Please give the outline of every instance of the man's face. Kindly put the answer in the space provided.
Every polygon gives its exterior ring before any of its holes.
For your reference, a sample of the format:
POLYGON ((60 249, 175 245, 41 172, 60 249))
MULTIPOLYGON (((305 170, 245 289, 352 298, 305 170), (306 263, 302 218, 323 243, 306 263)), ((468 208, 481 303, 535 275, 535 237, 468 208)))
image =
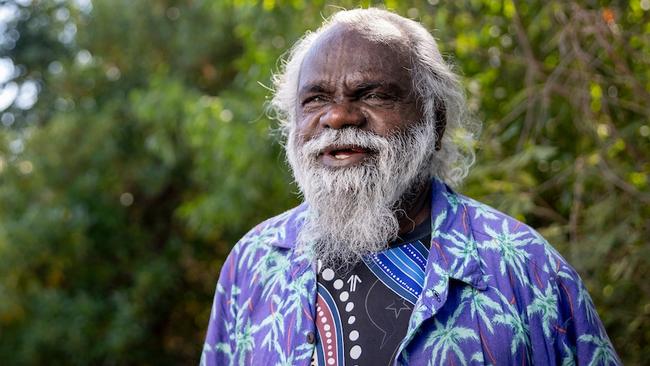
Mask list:
POLYGON ((435 125, 423 120, 415 102, 406 58, 396 48, 369 41, 354 32, 339 27, 329 31, 316 41, 304 59, 300 72, 296 123, 290 127, 286 151, 295 178, 310 208, 310 215, 299 235, 299 243, 312 248, 318 259, 331 265, 356 263, 364 255, 381 250, 398 235, 399 227, 398 213, 431 176, 431 164, 435 141, 435 125))
MULTIPOLYGON (((298 102, 296 106, 296 126, 297 144, 301 145, 329 129, 336 130, 347 128, 355 128, 385 137, 405 129, 422 118, 413 94, 408 59, 394 47, 370 41, 354 31, 340 27, 332 30, 316 41, 306 56, 301 67, 298 88, 298 102)), ((368 150, 358 146, 332 146, 324 149, 319 156, 320 163, 330 168, 348 167, 361 163, 378 152, 368 150)))

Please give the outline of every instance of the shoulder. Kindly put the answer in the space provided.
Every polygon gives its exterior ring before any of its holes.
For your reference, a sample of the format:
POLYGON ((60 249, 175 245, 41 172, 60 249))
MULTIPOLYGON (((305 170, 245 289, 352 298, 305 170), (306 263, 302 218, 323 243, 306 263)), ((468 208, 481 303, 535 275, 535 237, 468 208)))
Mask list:
MULTIPOLYGON (((566 305, 568 311, 563 315, 558 313, 555 321, 560 324, 565 316, 571 317, 574 310, 580 311, 575 304, 578 298, 586 299, 586 290, 578 273, 566 260, 539 232, 522 222, 488 205, 461 195, 456 195, 462 207, 463 220, 469 228, 475 241, 482 270, 489 287, 511 301, 515 301, 519 310, 535 319, 541 308, 553 308, 561 312, 566 305)), ((546 322, 544 332, 547 336, 550 331, 546 322)))
POLYGON ((548 280, 553 280, 563 272, 568 272, 576 276, 575 272, 566 261, 538 231, 518 220, 488 205, 462 195, 456 194, 464 209, 465 221, 470 226, 487 270, 491 272, 496 269, 503 274, 509 270, 513 275, 520 276, 523 281, 534 281, 541 285, 542 276, 548 280))
POLYGON ((268 219, 255 226, 244 235, 235 245, 230 253, 230 257, 236 257, 249 256, 257 252, 267 252, 273 248, 284 249, 290 249, 295 246, 297 234, 303 221, 306 210, 306 206, 303 204, 268 219))
POLYGON ((306 213, 306 208, 303 204, 268 219, 260 223, 247 232, 234 246, 228 256, 222 268, 221 280, 227 282, 239 282, 249 275, 257 273, 265 261, 280 256, 289 256, 296 244, 296 237, 306 213))
POLYGON ((567 359, 590 360, 599 352, 608 360, 604 364, 620 364, 608 338, 585 286, 577 272, 536 230, 516 219, 487 205, 461 195, 454 193, 458 208, 455 219, 471 232, 478 254, 483 273, 488 283, 488 295, 501 302, 505 312, 495 316, 495 323, 505 322, 507 312, 517 313, 526 325, 528 341, 531 346, 534 358, 543 357, 547 353, 537 351, 536 345, 545 344, 546 350, 554 346, 557 354, 567 359))

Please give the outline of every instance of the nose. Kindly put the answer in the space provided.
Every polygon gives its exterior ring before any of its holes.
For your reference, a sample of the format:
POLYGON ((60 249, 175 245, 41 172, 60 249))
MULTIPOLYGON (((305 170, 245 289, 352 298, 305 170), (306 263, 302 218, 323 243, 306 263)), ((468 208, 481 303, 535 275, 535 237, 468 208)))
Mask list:
POLYGON ((328 128, 339 129, 347 127, 357 127, 361 126, 365 123, 366 118, 362 111, 350 103, 345 102, 339 103, 332 104, 324 114, 319 118, 320 125, 324 128, 328 128))

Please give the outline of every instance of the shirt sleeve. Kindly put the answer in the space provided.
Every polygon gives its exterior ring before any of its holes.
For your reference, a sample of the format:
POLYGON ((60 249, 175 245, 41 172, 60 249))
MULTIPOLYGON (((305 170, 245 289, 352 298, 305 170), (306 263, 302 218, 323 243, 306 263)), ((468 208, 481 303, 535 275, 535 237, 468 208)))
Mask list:
POLYGON ((618 365, 622 364, 609 339, 594 306, 593 302, 577 272, 565 263, 558 273, 557 282, 558 304, 560 315, 559 324, 556 330, 556 351, 562 358, 559 364, 566 365, 618 365))
POLYGON ((231 253, 222 267, 218 282, 216 287, 206 338, 203 347, 200 364, 201 366, 232 365, 234 350, 232 340, 234 329, 233 317, 231 313, 235 311, 236 297, 238 293, 238 287, 234 284, 235 266, 234 259, 235 255, 231 253))

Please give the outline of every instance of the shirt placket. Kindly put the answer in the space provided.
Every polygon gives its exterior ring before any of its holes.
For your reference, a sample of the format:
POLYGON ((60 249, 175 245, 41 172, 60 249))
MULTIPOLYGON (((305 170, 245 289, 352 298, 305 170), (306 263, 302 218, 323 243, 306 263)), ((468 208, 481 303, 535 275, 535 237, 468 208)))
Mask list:
MULTIPOLYGON (((311 358, 316 346, 316 338, 315 311, 317 295, 316 274, 316 264, 302 256, 297 255, 297 249, 293 249, 291 257, 292 266, 290 276, 291 282, 296 281, 303 276, 311 276, 312 278, 309 282, 308 296, 300 296, 301 300, 301 313, 295 315, 303 318, 299 328, 295 332, 289 328, 287 344, 291 347, 287 352, 293 350, 307 353, 311 356, 300 360, 294 359, 291 365, 305 365, 307 366, 311 364, 311 358), (309 347, 309 350, 301 350, 302 347, 309 347)), ((300 289, 292 289, 295 292, 300 289)))
MULTIPOLYGON (((406 335, 400 344, 395 361, 394 365, 407 365, 409 356, 406 351, 410 343, 416 336, 422 324, 437 314, 447 301, 449 289, 449 275, 442 273, 438 273, 431 268, 427 268, 427 276, 424 283, 423 289, 425 289, 417 301, 410 318, 406 335)), ((429 267, 430 263, 426 265, 429 267)))

